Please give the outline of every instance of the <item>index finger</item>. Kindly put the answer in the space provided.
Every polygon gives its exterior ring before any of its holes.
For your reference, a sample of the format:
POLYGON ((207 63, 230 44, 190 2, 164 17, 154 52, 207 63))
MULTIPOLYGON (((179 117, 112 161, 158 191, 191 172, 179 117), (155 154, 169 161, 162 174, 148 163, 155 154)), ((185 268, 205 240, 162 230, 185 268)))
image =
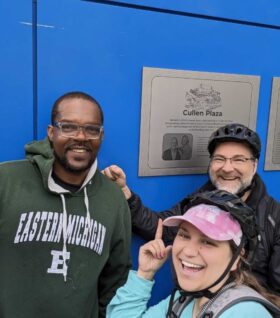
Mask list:
POLYGON ((155 237, 155 239, 160 239, 162 238, 163 228, 163 222, 161 218, 159 218, 156 232, 155 237))

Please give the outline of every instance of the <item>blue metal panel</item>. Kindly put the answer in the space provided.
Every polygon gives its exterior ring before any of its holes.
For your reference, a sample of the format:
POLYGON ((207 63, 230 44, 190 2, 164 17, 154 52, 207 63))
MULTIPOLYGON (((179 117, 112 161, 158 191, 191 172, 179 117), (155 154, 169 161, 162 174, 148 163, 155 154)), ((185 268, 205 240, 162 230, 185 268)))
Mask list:
POLYGON ((83 0, 85 1, 89 1, 114 5, 125 5, 133 7, 156 9, 171 13, 176 12, 179 14, 201 15, 210 18, 214 17, 222 19, 237 20, 247 23, 253 22, 277 26, 280 27, 280 5, 278 0, 237 0, 233 1, 215 0, 190 0, 186 1, 176 0, 171 1, 169 0, 121 0, 117 1, 111 0, 83 0))
POLYGON ((0 159, 1 161, 19 158, 23 158, 24 152, 23 145, 32 139, 32 79, 32 29, 31 27, 32 21, 31 17, 32 7, 31 1, 13 0, 0 0, 0 7, 1 16, 0 25, 1 34, 0 39, 0 45, 1 49, 0 54, 1 65, 0 86, 2 104, 0 108, 1 128, 1 150, 0 159))
MULTIPOLYGON (((279 61, 279 20, 280 10, 278 0, 250 0, 246 1, 200 0, 178 1, 162 0, 120 0, 119 4, 132 4, 141 5, 141 9, 108 5, 101 3, 73 0, 38 0, 38 28, 39 130, 39 137, 45 137, 52 104, 59 95, 70 90, 85 90, 101 101, 105 115, 105 138, 100 155, 100 167, 104 167, 112 163, 118 164, 125 169, 129 185, 137 192, 141 194, 145 203, 157 209, 162 209, 168 207, 201 185, 207 179, 206 175, 146 177, 141 179, 137 175, 138 168, 142 66, 201 71, 261 75, 261 84, 257 128, 265 145, 266 140, 272 76, 280 76, 279 61), (142 6, 152 6, 160 9, 150 11, 142 6), (271 24, 266 27, 259 24, 271 24)), ((1 95, 3 104, 0 109, 2 145, 1 160, 20 158, 23 154, 23 144, 32 138, 33 125, 32 98, 32 36, 31 21, 32 0, 0 0, 1 18, 0 22, 1 32, 0 42, 1 48, 1 95), (18 128, 11 130, 11 126, 18 128)), ((264 156, 263 151, 258 171, 265 181, 269 190, 276 198, 280 199, 279 182, 280 172, 263 172, 264 156)), ((155 302, 170 292, 171 278, 167 279, 168 263, 158 276, 161 284, 151 302, 155 302)), ((137 263, 137 250, 141 240, 135 238, 132 245, 134 267, 137 263)), ((117 4, 116 0, 108 3, 117 4)))
MULTIPOLYGON (((202 19, 195 17, 106 5, 93 2, 61 0, 38 1, 39 103, 39 135, 43 137, 48 123, 51 105, 57 96, 69 90, 85 90, 101 101, 105 115, 105 138, 100 155, 100 168, 114 163, 123 167, 126 172, 129 185, 137 192, 141 194, 145 203, 157 209, 166 208, 197 188, 208 179, 206 175, 147 177, 142 179, 137 176, 138 166, 141 99, 141 74, 143 66, 200 71, 261 75, 261 85, 257 128, 264 144, 266 139, 272 76, 279 76, 280 33, 277 29, 220 21, 202 19)), ((276 188, 279 172, 263 172, 264 152, 260 161, 259 171, 274 196, 280 198, 279 192, 276 188)), ((152 300, 152 304, 170 292, 171 284, 164 273, 159 273, 159 279, 164 277, 152 300)), ((226 17, 235 10, 224 4, 219 7, 218 2, 211 1, 212 5, 207 6, 207 14, 219 14, 226 17)), ((259 5, 257 13, 252 15, 255 21, 267 22, 265 13, 259 5)), ((137 264, 137 252, 141 239, 134 239, 132 248, 135 267, 137 264)), ((236 13, 230 17, 244 17, 244 7, 239 0, 236 13)), ((192 1, 193 12, 203 13, 202 9, 192 1)), ((162 1, 160 5, 164 4, 170 8, 170 1, 162 1)), ((182 6, 178 0, 172 7, 182 6)), ((165 265, 164 271, 169 271, 169 265, 165 265)), ((250 15, 252 9, 245 12, 250 15)))

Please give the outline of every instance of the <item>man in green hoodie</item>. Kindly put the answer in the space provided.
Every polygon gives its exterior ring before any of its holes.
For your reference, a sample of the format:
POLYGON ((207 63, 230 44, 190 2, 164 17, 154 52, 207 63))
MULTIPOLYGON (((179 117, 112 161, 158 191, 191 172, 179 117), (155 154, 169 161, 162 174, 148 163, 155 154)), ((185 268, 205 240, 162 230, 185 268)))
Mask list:
POLYGON ((121 190, 111 181, 101 174, 97 167, 97 155, 104 135, 102 110, 97 100, 82 92, 71 92, 62 96, 55 102, 52 112, 51 124, 48 128, 48 136, 45 140, 32 142, 26 145, 26 160, 8 162, 0 164, 0 178, 2 186, 0 192, 0 318, 72 318, 94 318, 105 317, 106 306, 115 293, 116 289, 125 282, 130 265, 130 234, 131 230, 130 212, 121 190))

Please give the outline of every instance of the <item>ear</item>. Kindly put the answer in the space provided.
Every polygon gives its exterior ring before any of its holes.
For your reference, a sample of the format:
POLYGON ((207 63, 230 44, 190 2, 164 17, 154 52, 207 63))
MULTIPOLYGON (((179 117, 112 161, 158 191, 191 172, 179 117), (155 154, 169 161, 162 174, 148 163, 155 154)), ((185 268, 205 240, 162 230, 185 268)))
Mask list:
POLYGON ((254 175, 256 173, 258 165, 258 161, 259 162, 257 158, 254 162, 254 175))
POLYGON ((52 125, 48 125, 47 132, 48 137, 50 141, 53 141, 53 137, 54 131, 53 133, 54 127, 52 125))
POLYGON ((100 136, 100 142, 103 141, 104 135, 104 129, 103 129, 100 136))
POLYGON ((243 247, 242 249, 239 256, 237 258, 232 266, 230 271, 234 271, 238 269, 239 264, 241 257, 245 255, 245 250, 243 247))
POLYGON ((240 255, 239 255, 232 266, 230 270, 231 271, 236 271, 237 270, 240 259, 240 255))

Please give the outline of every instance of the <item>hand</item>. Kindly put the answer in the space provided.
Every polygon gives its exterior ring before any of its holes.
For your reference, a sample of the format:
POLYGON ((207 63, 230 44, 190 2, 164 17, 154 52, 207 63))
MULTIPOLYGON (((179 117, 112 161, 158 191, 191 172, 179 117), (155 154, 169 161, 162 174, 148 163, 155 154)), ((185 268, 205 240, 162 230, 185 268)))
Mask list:
POLYGON ((126 176, 124 172, 121 168, 116 165, 112 165, 108 167, 107 166, 104 170, 100 171, 106 176, 113 181, 120 187, 124 194, 127 200, 128 199, 132 196, 130 189, 127 187, 126 182, 126 176))
POLYGON ((162 220, 159 218, 155 239, 147 243, 141 247, 139 252, 138 263, 139 263, 138 268, 137 275, 143 278, 148 280, 152 280, 155 274, 160 267, 164 264, 168 257, 170 253, 172 246, 165 246, 162 240, 162 235, 163 229, 162 220))

